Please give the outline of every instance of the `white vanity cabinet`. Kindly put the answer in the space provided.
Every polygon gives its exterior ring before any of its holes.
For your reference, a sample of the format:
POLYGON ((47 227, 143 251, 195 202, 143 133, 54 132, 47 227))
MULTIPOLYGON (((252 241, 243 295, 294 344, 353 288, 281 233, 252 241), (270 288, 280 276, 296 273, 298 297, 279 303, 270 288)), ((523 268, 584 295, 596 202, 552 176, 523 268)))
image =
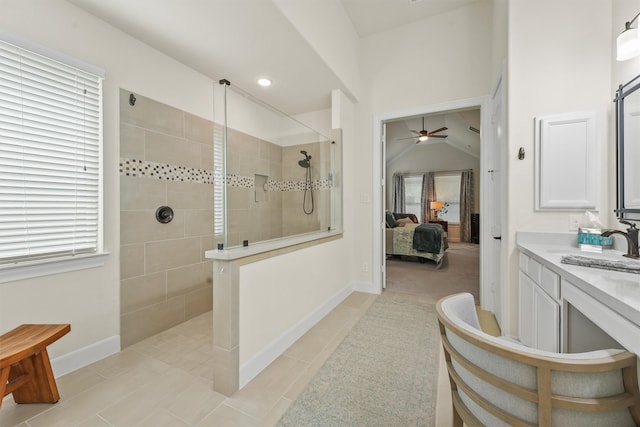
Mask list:
POLYGON ((522 343, 528 346, 548 351, 556 352, 560 351, 560 310, 561 306, 560 295, 560 276, 527 255, 520 253, 519 263, 520 267, 519 278, 519 337, 522 343))

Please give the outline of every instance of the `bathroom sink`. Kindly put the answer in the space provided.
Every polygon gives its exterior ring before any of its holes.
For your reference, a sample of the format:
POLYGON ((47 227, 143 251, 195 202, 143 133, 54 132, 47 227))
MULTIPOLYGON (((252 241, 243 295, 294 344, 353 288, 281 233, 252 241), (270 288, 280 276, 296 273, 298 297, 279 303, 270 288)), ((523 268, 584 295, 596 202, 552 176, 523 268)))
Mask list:
POLYGON ((586 267, 595 268, 618 271, 631 273, 640 274, 640 260, 631 259, 622 257, 618 257, 614 258, 609 256, 603 256, 595 253, 590 255, 578 254, 569 254, 561 255, 561 263, 581 266, 586 267))

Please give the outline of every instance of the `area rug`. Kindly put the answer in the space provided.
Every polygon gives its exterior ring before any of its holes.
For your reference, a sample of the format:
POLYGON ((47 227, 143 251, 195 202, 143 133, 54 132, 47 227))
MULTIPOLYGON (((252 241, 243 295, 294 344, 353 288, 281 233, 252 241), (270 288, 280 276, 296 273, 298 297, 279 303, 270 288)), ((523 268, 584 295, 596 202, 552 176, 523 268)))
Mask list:
POLYGON ((277 426, 435 426, 435 412, 439 348, 439 334, 434 305, 413 297, 385 292, 378 297, 283 416, 277 426))

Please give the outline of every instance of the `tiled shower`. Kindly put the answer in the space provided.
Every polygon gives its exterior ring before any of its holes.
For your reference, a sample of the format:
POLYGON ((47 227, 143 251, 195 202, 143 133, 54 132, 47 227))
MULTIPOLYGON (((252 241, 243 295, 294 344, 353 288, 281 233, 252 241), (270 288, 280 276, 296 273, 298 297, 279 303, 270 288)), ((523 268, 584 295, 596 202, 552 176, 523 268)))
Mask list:
MULTIPOLYGON (((209 121, 126 90, 120 90, 120 269, 121 343, 123 348, 212 309, 213 305, 212 263, 203 254, 225 240, 223 234, 214 235, 214 211, 222 208, 214 205, 214 139, 219 140, 223 128, 209 121), (174 212, 172 222, 162 223, 156 220, 156 210, 169 206, 174 212)), ((227 247, 239 246, 246 240, 248 244, 280 237, 327 230, 331 220, 331 149, 329 141, 281 146, 233 129, 227 129, 227 171, 225 180, 227 193, 227 247), (306 151, 311 157, 311 187, 305 186, 305 169, 298 164, 304 157, 300 151, 306 151), (306 208, 309 213, 311 191, 314 199, 313 212, 306 214, 303 209, 305 187, 308 195, 306 208)))
POLYGON ((120 263, 121 345, 125 347, 212 309, 212 262, 204 257, 204 252, 214 247, 212 178, 213 162, 213 123, 195 116, 128 91, 121 89, 120 94, 120 223, 120 263), (156 210, 162 206, 169 206, 174 212, 173 220, 165 225, 156 220, 156 210))

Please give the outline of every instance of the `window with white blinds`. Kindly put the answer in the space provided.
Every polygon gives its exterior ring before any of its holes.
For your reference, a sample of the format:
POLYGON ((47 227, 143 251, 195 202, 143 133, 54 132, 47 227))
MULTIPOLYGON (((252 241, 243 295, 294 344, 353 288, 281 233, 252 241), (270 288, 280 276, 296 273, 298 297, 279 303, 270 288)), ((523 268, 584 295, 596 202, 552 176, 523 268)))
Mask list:
POLYGON ((98 252, 100 243, 100 195, 102 108, 102 77, 0 40, 0 265, 98 252))

